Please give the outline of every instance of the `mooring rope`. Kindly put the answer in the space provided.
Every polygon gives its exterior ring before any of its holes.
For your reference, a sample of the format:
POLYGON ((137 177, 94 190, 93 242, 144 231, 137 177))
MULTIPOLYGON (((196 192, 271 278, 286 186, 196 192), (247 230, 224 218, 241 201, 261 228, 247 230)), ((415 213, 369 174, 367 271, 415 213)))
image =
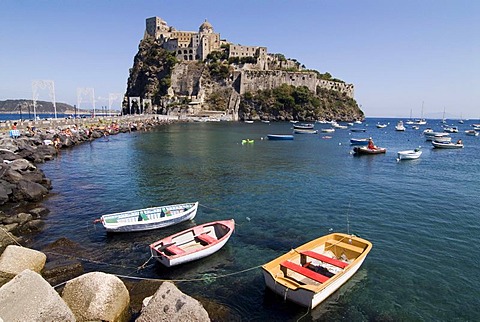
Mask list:
POLYGON ((199 204, 199 206, 201 206, 205 208, 217 211, 220 211, 220 209, 206 206, 207 205, 199 204))

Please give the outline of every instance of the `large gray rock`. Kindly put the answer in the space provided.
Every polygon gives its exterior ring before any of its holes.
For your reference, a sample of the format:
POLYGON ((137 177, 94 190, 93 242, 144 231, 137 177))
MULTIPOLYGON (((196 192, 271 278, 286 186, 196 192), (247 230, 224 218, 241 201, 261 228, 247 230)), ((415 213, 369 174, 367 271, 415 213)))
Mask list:
POLYGON ((17 187, 17 191, 14 192, 15 200, 38 201, 48 194, 48 189, 38 183, 33 182, 22 179, 18 182, 17 187))
POLYGON ((75 321, 75 316, 67 305, 53 288, 38 274, 30 270, 25 270, 0 288, 0 318, 6 321, 75 321))
POLYGON ((100 272, 90 272, 67 282, 61 296, 75 315, 77 321, 127 321, 129 316, 129 309, 130 297, 127 289, 121 280, 117 277, 113 275, 100 272))
POLYGON ((14 245, 9 245, 5 250, 0 257, 0 285, 4 284, 26 269, 28 269, 39 273, 44 267, 46 260, 46 255, 36 250, 14 245))
POLYGON ((199 302, 183 293, 173 284, 169 282, 164 282, 142 310, 141 314, 135 322, 141 322, 160 321, 169 322, 176 321, 180 322, 187 321, 202 321, 200 322, 210 321, 210 319, 207 312, 199 302))
POLYGON ((12 170, 19 171, 35 170, 37 169, 32 163, 25 159, 15 159, 17 160, 13 160, 9 165, 12 170))

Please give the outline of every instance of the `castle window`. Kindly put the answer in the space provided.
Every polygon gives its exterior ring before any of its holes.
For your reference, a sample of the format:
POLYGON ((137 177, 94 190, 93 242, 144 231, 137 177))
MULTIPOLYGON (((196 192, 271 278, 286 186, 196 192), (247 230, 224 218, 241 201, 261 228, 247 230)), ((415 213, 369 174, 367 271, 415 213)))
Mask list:
POLYGON ((182 51, 180 50, 178 50, 178 54, 182 54, 182 51))
POLYGON ((193 55, 190 55, 189 58, 189 60, 193 60, 193 55))
POLYGON ((193 52, 192 48, 191 50, 190 48, 189 53, 192 54, 193 52))
POLYGON ((188 56, 186 55, 184 55, 184 60, 188 60, 188 56))
POLYGON ((184 54, 187 54, 188 53, 187 50, 184 50, 184 54))

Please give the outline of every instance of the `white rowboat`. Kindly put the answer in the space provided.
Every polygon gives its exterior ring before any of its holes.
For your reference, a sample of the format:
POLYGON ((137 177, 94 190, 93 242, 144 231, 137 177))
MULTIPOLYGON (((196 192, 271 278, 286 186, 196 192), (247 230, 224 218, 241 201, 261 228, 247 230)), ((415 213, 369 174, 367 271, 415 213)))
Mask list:
POLYGON ((193 203, 188 203, 164 206, 141 209, 109 214, 101 216, 102 217, 94 222, 101 222, 107 231, 108 232, 127 232, 151 230, 170 226, 184 221, 193 219, 195 217, 198 207, 198 202, 193 203))
POLYGON ((422 151, 418 149, 413 149, 415 150, 410 150, 398 151, 397 154, 397 161, 404 160, 408 160, 417 159, 421 156, 422 152, 422 151))

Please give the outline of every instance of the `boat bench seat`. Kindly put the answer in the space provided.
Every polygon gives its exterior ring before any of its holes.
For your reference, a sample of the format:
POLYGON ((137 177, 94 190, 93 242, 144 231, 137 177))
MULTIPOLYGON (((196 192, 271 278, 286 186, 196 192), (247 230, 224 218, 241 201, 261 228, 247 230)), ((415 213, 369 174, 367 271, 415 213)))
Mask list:
POLYGON ((185 251, 179 247, 175 245, 171 245, 165 248, 168 252, 169 252, 175 255, 185 254, 185 251))
POLYGON ((337 246, 341 248, 355 252, 359 254, 363 253, 364 249, 364 248, 352 245, 351 244, 336 240, 328 240, 325 245, 326 245, 325 248, 328 249, 334 249, 336 245, 337 246))
POLYGON ((322 283, 326 282, 329 278, 329 277, 322 275, 307 268, 301 266, 292 262, 286 261, 285 261, 280 264, 282 272, 284 273, 284 276, 287 276, 287 269, 289 269, 299 274, 307 277, 311 279, 320 283, 322 283))
POLYGON ((196 236, 199 240, 200 240, 208 244, 210 244, 214 243, 218 240, 209 235, 205 233, 203 233, 196 236))
POLYGON ((344 268, 348 266, 349 264, 339 260, 311 251, 302 251, 300 252, 301 256, 301 263, 304 264, 306 263, 306 257, 310 257, 321 261, 332 265, 343 269, 344 268))

